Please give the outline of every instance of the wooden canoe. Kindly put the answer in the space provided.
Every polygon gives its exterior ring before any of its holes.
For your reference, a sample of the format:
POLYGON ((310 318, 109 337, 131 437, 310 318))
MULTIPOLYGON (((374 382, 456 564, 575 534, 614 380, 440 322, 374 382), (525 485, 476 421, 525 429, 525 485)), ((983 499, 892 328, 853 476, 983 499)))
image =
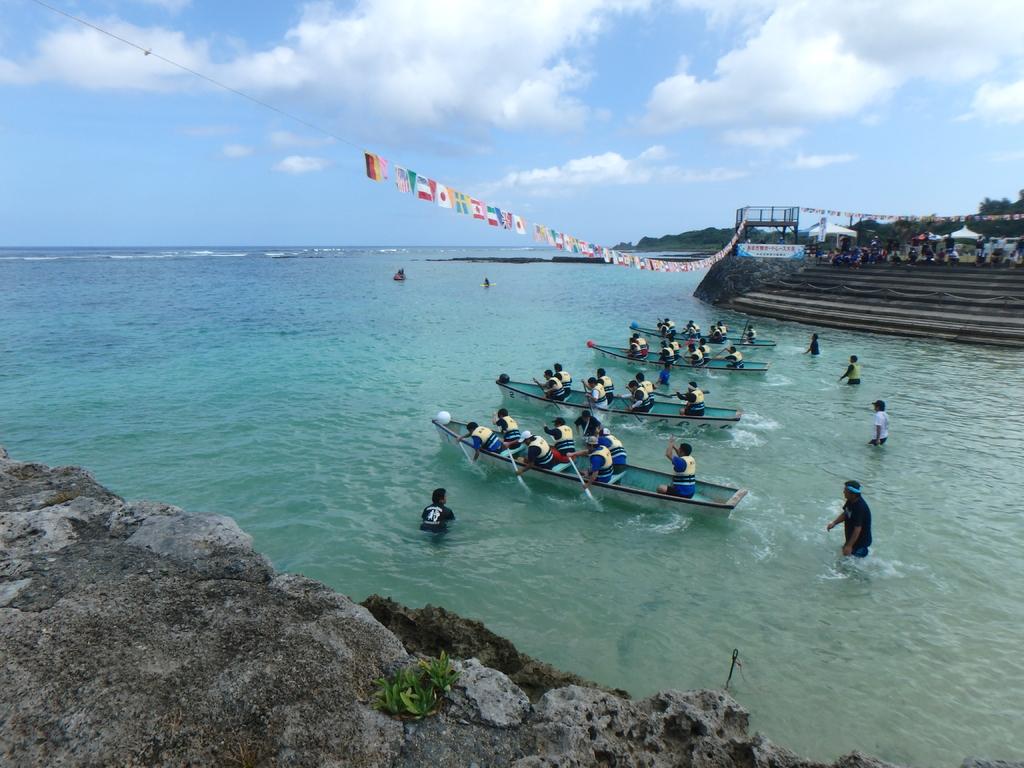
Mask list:
MULTIPOLYGON (((643 413, 632 412, 622 407, 592 408, 587 401, 586 394, 582 391, 572 391, 566 400, 556 401, 544 396, 542 387, 534 383, 517 382, 509 380, 504 375, 495 382, 509 399, 518 399, 581 411, 589 408, 603 422, 608 421, 608 415, 614 416, 618 421, 635 419, 640 422, 686 424, 701 427, 728 428, 740 420, 743 411, 733 409, 705 407, 705 416, 682 415, 680 411, 683 405, 682 400, 656 400, 650 412, 643 413)), ((617 396, 614 401, 615 407, 623 402, 617 396)))
MULTIPOLYGON (((635 466, 630 464, 614 484, 593 483, 589 488, 596 498, 613 498, 638 506, 650 508, 704 513, 726 518, 747 493, 745 489, 705 482, 698 479, 695 497, 689 498, 657 493, 657 486, 671 483, 672 474, 635 466)), ((529 483, 541 480, 559 483, 564 487, 582 494, 582 486, 575 472, 566 464, 563 471, 534 468, 524 474, 523 479, 529 483)), ((460 435, 465 434, 465 422, 452 420, 444 424, 433 418, 432 422, 444 441, 462 452, 458 444, 460 435)), ((521 459, 481 449, 480 460, 497 466, 508 475, 512 472, 511 461, 515 461, 517 470, 522 466, 521 459)), ((472 449, 463 442, 468 454, 472 449)))
MULTIPOLYGON (((715 360, 709 360, 707 364, 702 366, 695 366, 686 361, 679 360, 671 364, 673 368, 692 370, 708 370, 718 372, 743 373, 766 373, 770 363, 750 360, 744 360, 744 368, 730 368, 724 359, 715 360)), ((621 361, 628 364, 633 364, 647 367, 662 368, 664 364, 657 358, 657 351, 652 350, 646 359, 633 358, 628 356, 623 348, 611 345, 602 345, 589 340, 586 345, 603 356, 621 361)))
MULTIPOLYGON (((756 338, 753 342, 739 338, 739 333, 731 339, 728 338, 722 341, 712 341, 707 333, 702 332, 700 336, 706 338, 709 344, 720 345, 735 344, 739 346, 772 348, 778 345, 774 340, 756 338)), ((660 330, 656 328, 642 327, 635 323, 630 323, 630 330, 643 334, 659 341, 668 335, 663 336, 660 330)), ((676 328, 676 340, 683 344, 687 339, 699 337, 687 335, 684 328, 676 328)))

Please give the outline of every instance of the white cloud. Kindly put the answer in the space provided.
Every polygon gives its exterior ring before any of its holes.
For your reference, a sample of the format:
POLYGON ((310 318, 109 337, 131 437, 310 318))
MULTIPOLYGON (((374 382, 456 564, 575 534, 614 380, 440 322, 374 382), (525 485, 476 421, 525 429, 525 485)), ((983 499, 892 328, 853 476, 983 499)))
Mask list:
MULTIPOLYGON (((368 124, 424 132, 438 127, 468 132, 481 125, 505 128, 538 127, 562 130, 580 127, 591 113, 578 96, 590 75, 574 57, 598 38, 610 18, 647 8, 652 0, 524 0, 516 4, 470 0, 449 3, 428 13, 420 0, 362 0, 344 8, 329 2, 311 2, 303 6, 297 22, 273 46, 241 53, 215 65, 205 41, 187 39, 184 33, 160 27, 141 28, 115 19, 97 20, 101 25, 164 56, 269 100, 285 96, 345 120, 358 116, 361 128, 372 129, 368 124)), ((90 29, 68 25, 44 35, 33 59, 20 63, 32 80, 55 80, 86 88, 135 88, 161 91, 183 87, 204 87, 180 71, 90 29)), ((179 0, 152 0, 171 9, 184 4, 179 0)), ((11 80, 13 75, 0 65, 0 77, 11 80)))
POLYGON ((542 195, 560 194, 573 187, 646 184, 659 181, 693 182, 724 181, 745 176, 746 172, 733 169, 718 168, 703 170, 685 169, 672 165, 659 165, 668 155, 667 150, 658 144, 645 150, 634 158, 627 158, 616 152, 609 152, 572 159, 561 165, 527 170, 510 172, 498 182, 484 186, 487 190, 515 188, 542 195))
MULTIPOLYGON (((24 66, 27 79, 34 81, 51 80, 63 82, 86 89, 134 89, 156 91, 170 91, 196 86, 196 79, 181 70, 90 28, 79 26, 67 26, 48 33, 39 41, 35 57, 24 66)), ((156 27, 141 28, 115 19, 103 22, 103 26, 119 36, 137 43, 183 65, 199 71, 209 71, 211 67, 207 44, 202 41, 189 41, 182 32, 156 27)))
POLYGON ((799 169, 810 170, 814 170, 837 164, 849 163, 855 160, 857 156, 854 154, 820 154, 806 155, 800 152, 793 162, 792 167, 799 169))
POLYGON ((744 128, 726 130, 721 137, 728 143, 743 146, 762 148, 776 148, 788 145, 805 133, 802 128, 744 128))
POLYGON ((223 156, 227 158, 236 159, 246 157, 252 155, 254 151, 254 148, 250 146, 239 144, 227 144, 223 146, 222 151, 223 156))
POLYGON ((324 158, 309 156, 292 155, 286 157, 276 164, 273 169, 277 171, 295 175, 321 171, 329 167, 330 161, 324 158))
POLYGON ((301 135, 285 130, 272 131, 269 137, 271 144, 277 147, 317 147, 329 145, 334 143, 334 139, 328 136, 307 136, 301 135))
POLYGON ((977 90, 972 105, 972 115, 997 123, 1024 123, 1024 78, 1015 82, 1002 85, 991 83, 984 84, 977 90))
MULTIPOLYGON (((993 71, 1019 49, 1020 0, 992 0, 981 5, 973 0, 945 0, 939 8, 930 0, 863 0, 854 4, 846 0, 777 0, 763 23, 755 25, 738 46, 718 59, 711 77, 697 77, 684 62, 676 73, 657 84, 649 96, 644 124, 653 131, 671 131, 690 126, 727 126, 738 121, 757 122, 782 127, 858 115, 888 99, 897 88, 915 79, 945 82, 963 82, 993 71)), ((764 17, 763 3, 738 1, 728 6, 764 17)), ((678 0, 685 5, 704 8, 716 18, 709 0, 678 0)))

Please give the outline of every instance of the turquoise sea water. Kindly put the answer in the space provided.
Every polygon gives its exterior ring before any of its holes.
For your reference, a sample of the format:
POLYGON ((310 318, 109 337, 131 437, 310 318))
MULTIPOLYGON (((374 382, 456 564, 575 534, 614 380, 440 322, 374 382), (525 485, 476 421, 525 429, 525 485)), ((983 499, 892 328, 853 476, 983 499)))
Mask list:
MULTIPOLYGON (((714 374, 701 377, 713 405, 742 407, 746 414, 734 430, 693 437, 700 477, 751 489, 729 520, 646 510, 609 500, 595 508, 574 489, 532 483, 527 495, 504 468, 470 467, 461 452, 439 441, 428 420, 442 407, 458 418, 487 419, 503 402, 494 380, 499 373, 529 378, 559 360, 578 378, 604 364, 621 389, 628 369, 596 357, 584 342, 625 340, 629 321, 711 319, 711 311, 690 296, 700 276, 648 274, 614 267, 450 263, 425 260, 466 255, 522 255, 505 249, 168 249, 0 251, 0 440, 17 459, 86 466, 119 494, 234 516, 278 567, 319 579, 357 599, 376 591, 413 605, 432 602, 482 620, 531 655, 640 696, 665 687, 722 687, 734 647, 744 665, 731 690, 767 736, 806 755, 828 759, 854 748, 915 766, 956 765, 966 755, 1024 755, 1022 563, 1022 352, 821 330, 823 356, 805 356, 808 326, 758 320, 760 335, 779 340, 778 348, 747 355, 773 363, 767 376, 714 374), (860 479, 874 514, 875 547, 863 563, 837 558, 842 532, 823 529, 839 510, 844 479, 860 479), (436 485, 446 486, 459 522, 440 543, 418 532, 419 513, 436 485), (868 448, 874 398, 889 401, 892 438, 883 449, 868 448), (864 362, 864 384, 857 389, 835 383, 851 353, 864 362), (401 265, 410 277, 403 285, 390 279, 401 265)), ((668 431, 624 423, 616 428, 635 463, 662 467, 668 431)), ((552 413, 514 402, 513 415, 534 432, 552 413)))

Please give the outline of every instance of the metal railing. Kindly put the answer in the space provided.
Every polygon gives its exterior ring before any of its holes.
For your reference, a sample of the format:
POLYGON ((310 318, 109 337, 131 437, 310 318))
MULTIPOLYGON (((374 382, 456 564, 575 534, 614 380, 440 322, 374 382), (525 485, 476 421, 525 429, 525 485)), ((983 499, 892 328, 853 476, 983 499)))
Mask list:
POLYGON ((799 220, 799 206, 747 206, 736 210, 736 222, 737 226, 744 221, 750 226, 797 227, 799 220))

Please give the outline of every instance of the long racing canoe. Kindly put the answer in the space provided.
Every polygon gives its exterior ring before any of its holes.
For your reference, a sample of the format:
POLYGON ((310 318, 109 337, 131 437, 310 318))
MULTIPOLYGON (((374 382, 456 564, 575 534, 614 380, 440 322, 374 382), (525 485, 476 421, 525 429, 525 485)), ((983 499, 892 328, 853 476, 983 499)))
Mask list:
MULTIPOLYGON (((701 427, 728 428, 740 420, 743 411, 733 409, 705 407, 705 416, 685 415, 681 414, 682 402, 656 401, 650 411, 643 413, 631 411, 620 407, 594 408, 588 404, 587 397, 583 391, 572 390, 566 399, 558 401, 545 397, 541 386, 537 384, 511 381, 505 373, 495 382, 509 399, 520 399, 578 410, 591 409, 602 421, 606 421, 609 414, 626 419, 635 418, 640 422, 687 424, 701 427)), ((620 400, 616 397, 615 404, 620 400)))
MULTIPOLYGON (((738 346, 773 348, 778 344, 773 340, 757 338, 752 342, 743 338, 738 334, 731 339, 727 338, 719 341, 712 341, 708 334, 698 334, 708 340, 709 344, 717 345, 734 344, 738 346)), ((643 327, 634 322, 628 327, 632 330, 660 340, 668 336, 656 328, 643 327)), ((686 333, 684 329, 676 329, 676 339, 681 342, 685 340, 698 337, 686 333)))
MULTIPOLYGON (((659 485, 671 484, 672 474, 630 465, 611 484, 593 483, 590 488, 595 497, 614 498, 648 508, 695 512, 726 518, 746 494, 748 490, 697 480, 695 497, 688 498, 656 493, 659 485)), ((568 463, 551 469, 534 468, 523 475, 523 479, 532 483, 536 479, 559 483, 568 489, 582 490, 580 479, 568 463)), ((446 412, 431 420, 443 440, 458 448, 460 435, 466 433, 466 423, 448 418, 446 412)), ((483 448, 478 456, 489 464, 503 465, 502 471, 509 473, 522 467, 522 460, 511 455, 491 452, 483 448)), ((463 442, 467 456, 471 449, 463 442)))
MULTIPOLYGON (((710 359, 705 365, 695 366, 686 361, 678 360, 671 364, 674 368, 693 370, 706 370, 739 373, 766 373, 770 363, 750 360, 744 360, 742 368, 729 367, 728 363, 722 359, 710 359)), ((663 367, 664 363, 658 359, 656 350, 652 350, 647 358, 631 358, 622 347, 598 344, 589 340, 586 345, 603 356, 621 361, 625 363, 658 368, 663 367)))

